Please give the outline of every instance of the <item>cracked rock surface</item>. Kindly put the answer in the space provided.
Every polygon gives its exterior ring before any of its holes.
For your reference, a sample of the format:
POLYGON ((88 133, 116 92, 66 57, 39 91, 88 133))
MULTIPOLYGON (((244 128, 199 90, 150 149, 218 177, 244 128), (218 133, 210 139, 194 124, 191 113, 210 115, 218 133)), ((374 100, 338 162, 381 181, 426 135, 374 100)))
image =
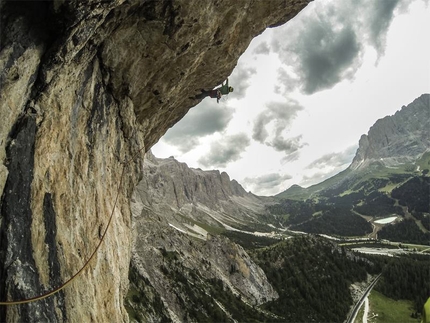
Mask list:
POLYGON ((0 194, 0 301, 30 298, 49 291, 65 282, 83 267, 100 241, 112 213, 112 222, 100 248, 85 270, 62 291, 47 299, 22 305, 0 307, 0 321, 25 322, 116 322, 129 321, 123 302, 128 289, 128 277, 132 243, 130 198, 135 187, 142 177, 143 154, 198 101, 190 98, 201 88, 211 88, 220 83, 230 74, 251 40, 266 28, 287 22, 308 4, 308 0, 235 1, 215 0, 202 2, 198 0, 26 1, 0 1, 0 194))

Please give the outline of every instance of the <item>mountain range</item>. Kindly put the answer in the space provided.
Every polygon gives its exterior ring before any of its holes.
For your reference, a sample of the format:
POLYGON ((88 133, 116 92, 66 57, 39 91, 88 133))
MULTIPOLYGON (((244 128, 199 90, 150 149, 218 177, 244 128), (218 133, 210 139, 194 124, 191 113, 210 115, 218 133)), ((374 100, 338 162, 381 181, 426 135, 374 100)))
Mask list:
POLYGON ((430 150, 430 106, 428 94, 424 94, 405 107, 404 106, 392 116, 388 116, 376 121, 367 134, 362 136, 359 141, 359 147, 355 156, 349 168, 355 170, 377 163, 387 167, 395 167, 403 164, 414 163, 425 152, 430 150))
MULTIPOLYGON (((339 320, 347 314, 352 299, 344 295, 345 303, 335 317, 321 309, 328 306, 340 307, 340 301, 326 299, 320 310, 303 312, 299 297, 285 305, 285 290, 280 290, 276 279, 284 280, 276 272, 286 270, 284 258, 299 257, 291 265, 293 271, 310 270, 301 261, 310 264, 317 258, 321 261, 311 265, 317 268, 336 262, 338 266, 350 266, 348 271, 355 274, 349 278, 332 273, 338 280, 328 283, 330 287, 346 279, 341 286, 369 279, 364 273, 372 274, 382 269, 344 251, 339 259, 330 258, 340 250, 338 246, 310 238, 297 237, 305 232, 329 235, 339 238, 350 237, 376 238, 407 243, 427 244, 430 240, 429 181, 430 156, 429 145, 429 94, 424 94, 396 113, 377 121, 365 136, 361 137, 357 154, 348 169, 321 183, 308 188, 294 186, 277 196, 261 197, 245 191, 237 181, 233 180, 224 172, 193 169, 173 158, 160 159, 147 152, 143 168, 144 178, 135 189, 132 200, 133 222, 133 248, 130 274, 132 278, 126 307, 134 321, 156 321, 163 317, 175 321, 198 321, 234 320, 239 313, 250 313, 242 320, 271 321, 297 320, 301 318, 321 320, 339 320), (395 218, 391 224, 378 223, 378 219, 395 218), (298 308, 285 312, 278 309, 286 306, 298 308), (291 239, 289 243, 278 245, 285 239, 291 239), (304 250, 298 257, 296 249, 304 250), (195 307, 202 309, 196 312, 195 307)), ((307 293, 313 294, 320 287, 321 279, 317 274, 311 281, 316 284, 307 293)), ((350 295, 348 289, 340 286, 329 293, 350 295)), ((297 276, 295 283, 300 285, 304 278, 297 276)))
POLYGON ((389 174, 403 173, 414 174, 422 172, 429 168, 427 164, 427 154, 430 150, 430 121, 429 94, 423 94, 407 106, 404 106, 392 116, 387 116, 376 121, 367 134, 362 135, 359 141, 359 147, 353 160, 348 168, 323 182, 304 189, 296 184, 276 196, 283 198, 306 198, 315 194, 321 194, 325 191, 336 190, 339 195, 351 189, 358 190, 361 182, 371 177, 383 178, 389 174))
MULTIPOLYGON (((267 210, 283 199, 302 201, 309 199, 338 199, 344 201, 349 199, 354 203, 366 204, 362 197, 373 196, 373 203, 381 202, 372 195, 385 193, 385 195, 416 177, 425 179, 429 168, 430 152, 430 123, 429 94, 424 94, 405 107, 404 106, 392 116, 388 116, 376 121, 367 134, 362 136, 359 141, 359 147, 350 166, 340 173, 316 185, 304 189, 296 185, 274 197, 260 197, 245 191, 237 181, 233 180, 224 172, 192 169, 172 158, 160 159, 147 152, 144 167, 144 180, 138 185, 137 192, 141 203, 158 212, 162 212, 165 219, 173 226, 190 234, 204 237, 207 231, 201 227, 206 226, 219 229, 223 228, 241 230, 252 227, 256 228, 263 223, 270 222, 271 213, 267 210), (201 224, 199 228, 196 222, 201 224)), ((380 215, 390 215, 390 210, 380 215)))

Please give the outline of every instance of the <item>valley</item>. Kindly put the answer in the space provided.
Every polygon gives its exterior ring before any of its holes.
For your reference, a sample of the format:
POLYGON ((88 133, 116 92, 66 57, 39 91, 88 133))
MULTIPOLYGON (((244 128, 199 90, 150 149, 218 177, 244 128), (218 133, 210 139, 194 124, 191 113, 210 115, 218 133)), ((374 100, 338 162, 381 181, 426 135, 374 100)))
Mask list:
MULTIPOLYGON (((220 321, 243 322, 343 322, 351 315, 365 290, 376 277, 380 277, 373 290, 390 299, 409 301, 414 316, 418 317, 430 289, 430 236, 429 185, 430 151, 415 151, 415 159, 372 156, 360 147, 352 164, 348 169, 321 183, 308 188, 294 187, 276 196, 268 197, 257 196, 244 190, 242 186, 223 172, 193 169, 173 158, 160 159, 147 152, 143 170, 144 178, 137 187, 132 200, 133 226, 135 240, 131 266, 133 274, 132 293, 127 302, 130 315, 138 322, 154 320, 161 317, 149 307, 140 305, 150 290, 160 298, 160 311, 173 321, 216 322, 220 321), (138 284, 140 277, 146 282, 144 286, 138 284)), ((424 95, 410 107, 404 108, 398 117, 404 119, 415 109, 414 118, 421 113, 426 113, 428 95, 424 95)), ((370 136, 368 140, 377 140, 370 136)))

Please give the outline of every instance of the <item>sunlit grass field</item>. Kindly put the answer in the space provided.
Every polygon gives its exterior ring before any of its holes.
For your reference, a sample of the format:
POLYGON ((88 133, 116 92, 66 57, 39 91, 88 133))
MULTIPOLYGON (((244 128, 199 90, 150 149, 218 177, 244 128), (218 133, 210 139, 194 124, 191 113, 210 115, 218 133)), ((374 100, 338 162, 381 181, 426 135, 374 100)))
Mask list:
POLYGON ((369 297, 369 306, 368 323, 416 323, 420 321, 417 319, 411 318, 411 314, 413 311, 413 307, 412 302, 403 300, 397 301, 386 297, 377 291, 373 290, 369 297))

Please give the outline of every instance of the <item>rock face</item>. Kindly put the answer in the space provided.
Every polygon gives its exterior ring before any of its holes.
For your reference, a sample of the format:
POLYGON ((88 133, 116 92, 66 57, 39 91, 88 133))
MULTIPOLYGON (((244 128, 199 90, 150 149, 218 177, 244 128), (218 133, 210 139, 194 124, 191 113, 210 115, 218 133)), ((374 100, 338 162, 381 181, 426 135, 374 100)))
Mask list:
POLYGON ((190 168, 184 163, 180 163, 173 158, 163 159, 156 158, 149 152, 146 156, 143 171, 143 179, 138 185, 135 192, 134 201, 138 201, 146 207, 156 213, 162 213, 164 218, 172 225, 184 231, 191 233, 196 230, 200 237, 206 237, 203 228, 198 229, 196 225, 191 228, 187 221, 192 220, 222 228, 232 226, 236 228, 253 223, 259 223, 259 218, 267 213, 263 205, 272 203, 272 198, 259 197, 245 191, 239 183, 230 179, 227 173, 216 171, 204 171, 190 168), (184 217, 189 219, 184 221, 184 217))
MULTIPOLYGON (((134 246, 131 268, 134 273, 134 279, 131 283, 140 294, 144 291, 138 287, 140 281, 146 281, 146 288, 152 288, 153 297, 160 297, 162 310, 154 310, 156 306, 143 302, 137 302, 131 305, 140 317, 140 321, 149 322, 159 322, 164 316, 174 322, 200 322, 190 315, 194 307, 201 307, 205 301, 202 297, 207 296, 211 299, 217 301, 217 296, 210 290, 215 280, 221 282, 224 289, 237 296, 249 306, 260 304, 277 298, 278 294, 269 283, 265 274, 261 268, 253 262, 243 248, 225 238, 209 235, 206 241, 199 241, 169 226, 160 213, 153 213, 144 207, 140 215, 135 219, 136 223, 134 227, 136 239, 134 246)), ((210 322, 211 318, 209 313, 202 313, 210 322)))
MULTIPOLYGON (((155 158, 149 151, 146 156, 143 171, 143 179, 136 188, 132 198, 133 228, 134 239, 131 263, 134 281, 146 281, 145 287, 132 283, 132 290, 137 294, 147 293, 150 287, 152 294, 160 298, 164 310, 154 311, 153 307, 142 301, 129 304, 141 321, 161 321, 163 316, 173 321, 192 322, 197 320, 192 315, 192 307, 202 307, 203 300, 197 300, 207 294, 216 300, 216 296, 210 288, 214 280, 222 282, 225 288, 238 297, 249 306, 275 299, 279 296, 267 280, 265 273, 252 261, 243 248, 223 237, 210 234, 204 229, 208 226, 231 229, 230 225, 237 227, 254 222, 258 224, 259 212, 265 213, 264 204, 272 202, 270 198, 261 198, 246 192, 235 180, 231 181, 226 173, 188 168, 186 164, 176 161, 173 157, 166 159, 155 158), (183 286, 177 282, 179 276, 194 288, 185 291, 183 286)), ((210 319, 210 314, 202 310, 202 315, 210 319)))
POLYGON ((235 1, 233 5, 228 1, 216 0, 204 2, 193 0, 168 0, 152 1, 138 0, 25 2, 0 0, 0 116, 0 178, 1 204, 0 231, 0 302, 27 299, 46 293, 60 286, 84 268, 62 291, 45 299, 20 305, 0 307, 0 321, 17 322, 89 322, 119 322, 129 320, 122 301, 128 289, 128 275, 131 252, 131 213, 129 200, 136 184, 141 179, 142 155, 197 102, 192 98, 200 88, 212 88, 228 76, 253 37, 268 27, 284 23, 296 15, 309 0, 235 1))
POLYGON ((407 106, 403 107, 392 116, 387 116, 377 121, 370 129, 367 135, 364 135, 360 138, 359 145, 356 155, 350 167, 352 169, 357 169, 376 161, 381 163, 385 166, 393 166, 413 161, 430 148, 430 94, 423 94, 407 106))
POLYGON ((359 141, 359 147, 351 164, 347 169, 320 183, 304 189, 297 186, 291 188, 277 195, 277 197, 306 199, 319 194, 329 196, 337 195, 352 190, 358 190, 366 179, 371 175, 378 179, 382 172, 387 173, 403 171, 411 175, 410 168, 420 171, 415 163, 423 158, 427 158, 426 153, 430 151, 430 94, 423 94, 410 104, 403 107, 393 115, 377 120, 366 135, 362 135, 359 141))

